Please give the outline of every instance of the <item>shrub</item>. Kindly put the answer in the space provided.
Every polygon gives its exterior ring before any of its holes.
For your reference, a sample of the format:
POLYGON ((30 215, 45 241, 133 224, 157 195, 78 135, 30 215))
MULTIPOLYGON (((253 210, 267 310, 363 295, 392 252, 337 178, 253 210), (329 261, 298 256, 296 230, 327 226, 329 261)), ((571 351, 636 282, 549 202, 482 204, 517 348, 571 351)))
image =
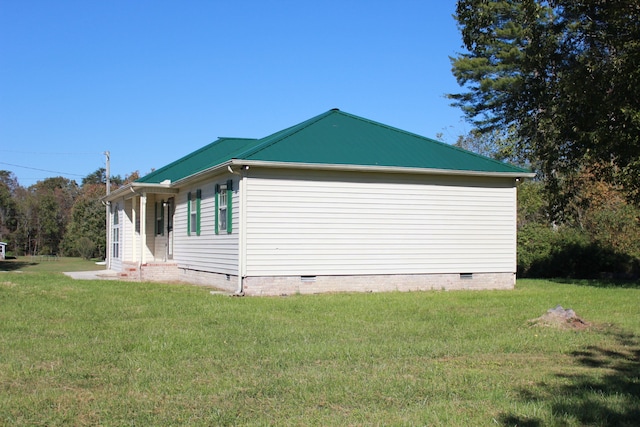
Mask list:
POLYGON ((540 224, 532 223, 524 226, 519 230, 518 243, 518 273, 522 277, 552 278, 556 277, 575 278, 629 278, 638 276, 640 272, 640 261, 635 257, 595 240, 586 232, 575 228, 561 227, 555 229, 540 224))
POLYGON ((96 247, 95 243, 90 239, 86 237, 82 237, 77 240, 76 248, 81 257, 88 260, 92 258, 94 254, 96 247))

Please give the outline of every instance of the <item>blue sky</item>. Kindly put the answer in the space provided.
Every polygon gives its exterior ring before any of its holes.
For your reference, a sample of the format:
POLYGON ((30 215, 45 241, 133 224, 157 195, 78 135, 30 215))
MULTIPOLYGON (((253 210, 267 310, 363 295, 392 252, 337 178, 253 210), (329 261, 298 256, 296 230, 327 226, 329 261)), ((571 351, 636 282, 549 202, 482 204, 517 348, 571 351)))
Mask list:
POLYGON ((45 178, 59 175, 78 180, 105 165, 103 151, 111 151, 111 174, 124 176, 137 170, 144 175, 222 136, 263 137, 334 108, 429 137, 442 132, 447 143, 470 129, 443 94, 460 91, 451 73, 450 57, 462 51, 461 38, 453 17, 456 1, 386 0, 329 0, 321 1, 289 0, 73 1, 0 0, 0 169, 12 170, 25 187, 45 178))

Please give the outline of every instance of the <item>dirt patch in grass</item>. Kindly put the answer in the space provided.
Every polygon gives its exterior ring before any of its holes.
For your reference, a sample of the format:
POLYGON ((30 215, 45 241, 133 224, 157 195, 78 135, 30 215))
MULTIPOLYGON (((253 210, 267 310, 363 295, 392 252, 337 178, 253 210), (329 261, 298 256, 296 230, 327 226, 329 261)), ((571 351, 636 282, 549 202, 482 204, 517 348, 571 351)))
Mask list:
POLYGON ((575 330, 584 330, 589 328, 593 325, 580 317, 571 309, 565 309, 559 305, 554 308, 547 310, 547 312, 538 318, 530 320, 529 322, 531 326, 548 327, 553 327, 558 329, 575 330))

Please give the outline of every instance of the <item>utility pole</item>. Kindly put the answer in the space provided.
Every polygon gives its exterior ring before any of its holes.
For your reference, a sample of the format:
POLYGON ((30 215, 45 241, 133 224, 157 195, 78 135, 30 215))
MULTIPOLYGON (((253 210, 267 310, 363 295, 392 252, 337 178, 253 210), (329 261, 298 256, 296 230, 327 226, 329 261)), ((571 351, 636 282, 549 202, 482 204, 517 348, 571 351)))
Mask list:
MULTIPOLYGON (((111 234, 110 229, 110 203, 111 202, 107 201, 106 206, 106 241, 105 253, 106 269, 109 270, 111 269, 111 264, 110 249, 111 245, 110 238, 111 234)), ((106 181, 106 195, 108 196, 110 193, 110 151, 105 151, 104 153, 106 161, 106 171, 105 175, 106 181)))
POLYGON ((110 152, 106 150, 103 154, 105 155, 106 159, 106 194, 109 195, 110 193, 110 152))

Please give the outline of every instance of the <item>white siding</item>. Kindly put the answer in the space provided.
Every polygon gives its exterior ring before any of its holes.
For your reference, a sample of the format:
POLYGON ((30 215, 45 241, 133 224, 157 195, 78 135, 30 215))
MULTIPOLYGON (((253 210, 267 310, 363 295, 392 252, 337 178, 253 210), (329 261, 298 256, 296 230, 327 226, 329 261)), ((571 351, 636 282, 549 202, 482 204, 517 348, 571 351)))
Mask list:
POLYGON ((122 224, 123 230, 122 228, 121 259, 124 261, 133 261, 133 241, 135 233, 135 226, 133 222, 133 214, 132 210, 135 199, 127 199, 122 203, 124 206, 124 212, 122 224))
POLYGON ((247 183, 247 228, 246 271, 248 276, 460 273, 515 272, 516 232, 515 186, 512 179, 422 176, 404 177, 399 175, 343 174, 292 172, 277 177, 274 172, 252 170, 247 183))
POLYGON ((174 259, 179 268, 233 275, 238 273, 238 235, 239 219, 238 192, 238 181, 237 177, 233 179, 232 218, 232 233, 228 234, 225 230, 215 235, 215 184, 225 184, 228 176, 180 189, 180 193, 176 195, 176 206, 174 220, 174 259), (187 232, 187 196, 190 191, 195 196, 197 189, 201 189, 201 232, 198 237, 194 232, 189 236, 187 232))

